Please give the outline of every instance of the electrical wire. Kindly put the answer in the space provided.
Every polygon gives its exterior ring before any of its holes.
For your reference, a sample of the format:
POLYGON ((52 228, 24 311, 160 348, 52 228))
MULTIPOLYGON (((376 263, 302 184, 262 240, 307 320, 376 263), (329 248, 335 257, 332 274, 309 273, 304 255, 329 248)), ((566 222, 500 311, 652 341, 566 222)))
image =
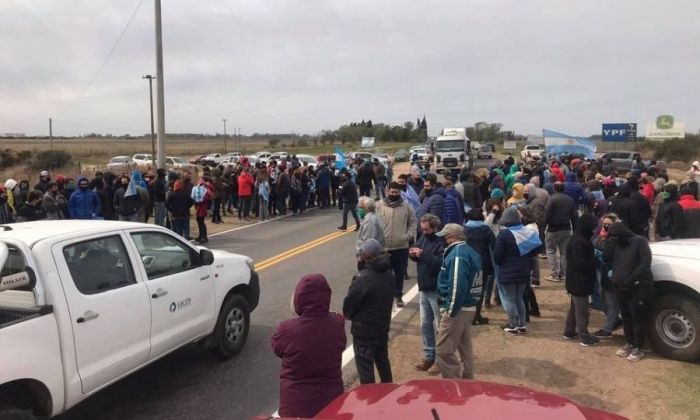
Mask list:
POLYGON ((97 70, 93 75, 89 81, 76 97, 61 110, 57 115, 60 117, 62 115, 80 99, 97 78, 109 60, 119 44, 133 20, 144 1, 145 0, 140 0, 132 13, 129 19, 103 61, 97 70))

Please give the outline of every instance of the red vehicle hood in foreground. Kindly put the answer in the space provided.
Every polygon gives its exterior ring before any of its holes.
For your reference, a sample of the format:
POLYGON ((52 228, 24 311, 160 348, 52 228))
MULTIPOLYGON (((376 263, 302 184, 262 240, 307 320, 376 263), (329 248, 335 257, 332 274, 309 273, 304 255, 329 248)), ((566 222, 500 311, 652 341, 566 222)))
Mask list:
POLYGON ((379 384, 363 385, 341 395, 322 410, 314 419, 361 420, 419 420, 482 419, 495 420, 502 419, 573 420, 577 419, 614 420, 625 419, 624 417, 579 405, 567 398, 553 394, 531 390, 527 388, 509 385, 477 381, 432 379, 411 381, 404 384, 379 384))

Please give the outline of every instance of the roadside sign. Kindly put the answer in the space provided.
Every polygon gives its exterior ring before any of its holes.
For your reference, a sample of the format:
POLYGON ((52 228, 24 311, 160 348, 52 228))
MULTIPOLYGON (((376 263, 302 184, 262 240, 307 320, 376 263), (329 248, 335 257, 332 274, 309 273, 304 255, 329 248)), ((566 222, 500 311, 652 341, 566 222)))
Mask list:
POLYGON ((363 148, 369 148, 374 147, 375 141, 375 137, 362 137, 362 141, 361 146, 363 148))
POLYGON ((605 142, 620 142, 635 141, 637 134, 637 123, 604 123, 602 126, 602 140, 605 142))
POLYGON ((517 148, 517 144, 516 141, 504 141, 504 149, 509 150, 514 150, 517 148))

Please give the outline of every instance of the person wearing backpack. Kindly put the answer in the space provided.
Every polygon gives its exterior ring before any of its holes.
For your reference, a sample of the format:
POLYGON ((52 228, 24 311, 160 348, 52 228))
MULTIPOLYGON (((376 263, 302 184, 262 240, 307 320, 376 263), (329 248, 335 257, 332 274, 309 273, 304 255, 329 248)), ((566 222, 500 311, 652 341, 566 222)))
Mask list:
POLYGON ((198 227, 198 234, 196 239, 194 240, 200 243, 208 243, 208 238, 207 229, 205 221, 212 195, 212 193, 209 187, 206 183, 204 179, 200 178, 197 185, 192 189, 191 196, 194 202, 195 210, 195 216, 198 227))

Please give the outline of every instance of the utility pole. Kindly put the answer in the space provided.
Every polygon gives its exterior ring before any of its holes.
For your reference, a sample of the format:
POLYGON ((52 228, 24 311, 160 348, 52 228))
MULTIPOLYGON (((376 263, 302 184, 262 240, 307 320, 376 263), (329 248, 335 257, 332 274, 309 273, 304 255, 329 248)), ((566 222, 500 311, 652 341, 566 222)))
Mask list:
POLYGON ((155 0, 155 15, 156 49, 156 67, 157 89, 157 168, 165 168, 165 127, 164 104, 164 88, 162 30, 161 15, 161 0, 155 0))
POLYGON ((156 138, 154 124, 154 117, 153 98, 152 81, 155 77, 149 74, 142 77, 144 79, 148 79, 149 83, 150 112, 151 141, 152 145, 152 162, 155 167, 156 153, 156 138))
POLYGON ((223 118, 225 119, 222 119, 224 126, 224 154, 228 153, 227 152, 227 136, 226 125, 227 119, 223 118))
POLYGON ((53 145, 52 126, 52 118, 49 118, 49 136, 50 146, 50 150, 53 150, 53 145))

